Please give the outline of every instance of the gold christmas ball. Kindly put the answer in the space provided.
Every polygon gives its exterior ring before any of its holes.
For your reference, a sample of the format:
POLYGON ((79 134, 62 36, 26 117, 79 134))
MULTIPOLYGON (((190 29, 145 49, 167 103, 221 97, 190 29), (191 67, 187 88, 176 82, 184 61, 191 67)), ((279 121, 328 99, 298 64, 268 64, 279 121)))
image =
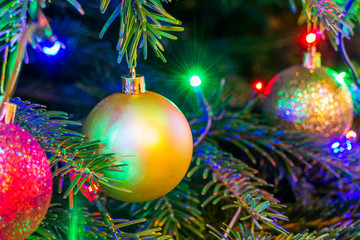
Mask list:
POLYGON ((268 116, 280 119, 282 126, 287 129, 297 130, 309 134, 314 134, 321 135, 332 138, 341 136, 348 131, 352 124, 353 120, 353 104, 351 94, 344 81, 344 74, 338 74, 330 68, 322 67, 311 69, 306 68, 302 66, 293 66, 279 73, 273 78, 265 89, 264 110, 268 116))
POLYGON ((176 187, 185 175, 190 165, 193 148, 193 143, 191 129, 185 117, 177 107, 169 100, 154 92, 146 91, 146 92, 134 95, 119 93, 111 95, 99 103, 91 112, 85 122, 83 130, 90 140, 102 140, 106 145, 103 150, 104 153, 114 153, 120 157, 120 162, 114 164, 128 164, 120 169, 126 172, 110 171, 106 169, 102 171, 105 177, 117 181, 109 181, 109 184, 128 189, 131 193, 118 190, 103 183, 100 187, 103 192, 116 199, 129 202, 142 202, 156 199, 166 194, 176 187))

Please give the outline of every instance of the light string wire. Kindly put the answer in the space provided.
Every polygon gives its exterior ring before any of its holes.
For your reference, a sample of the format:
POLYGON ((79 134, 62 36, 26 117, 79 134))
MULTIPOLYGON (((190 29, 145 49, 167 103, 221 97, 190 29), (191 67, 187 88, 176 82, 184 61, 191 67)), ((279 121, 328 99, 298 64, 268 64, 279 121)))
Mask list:
MULTIPOLYGON (((36 14, 38 19, 38 23, 31 22, 24 26, 22 30, 22 34, 17 44, 15 52, 15 56, 8 56, 8 44, 4 55, 4 59, 2 72, 1 79, 0 108, 0 112, 5 102, 9 102, 15 91, 17 84, 19 76, 20 71, 26 51, 27 44, 31 41, 31 38, 34 32, 40 29, 44 29, 47 27, 48 23, 41 10, 40 2, 37 3, 36 14), (8 64, 9 70, 7 71, 7 66, 8 64), (7 72, 9 75, 8 77, 6 76, 7 72)), ((24 21, 22 24, 26 24, 24 21)))
MULTIPOLYGON (((4 50, 2 66, 0 88, 0 97, 3 96, 4 92, 5 82, 6 70, 7 66, 7 62, 9 51, 9 45, 6 44, 5 50, 4 50)), ((7 42, 9 42, 9 34, 7 34, 6 39, 7 42)))
MULTIPOLYGON (((338 34, 339 49, 342 57, 352 76, 354 80, 354 84, 359 87, 358 78, 358 76, 354 66, 353 65, 348 55, 344 44, 344 40, 343 35, 341 31, 339 31, 338 34)), ((345 10, 345 14, 349 11, 352 5, 355 1, 356 0, 349 0, 344 10, 345 10)), ((343 24, 341 24, 340 27, 341 30, 343 28, 343 24)), ((345 16, 346 19, 346 15, 345 16)))
POLYGON ((29 38, 35 29, 36 29, 37 25, 31 24, 30 23, 26 29, 25 29, 23 34, 19 42, 16 50, 16 54, 13 68, 10 70, 10 74, 6 84, 5 92, 4 92, 0 102, 0 108, 1 110, 4 103, 4 102, 8 102, 12 96, 15 90, 23 59, 26 49, 26 48, 29 38))
POLYGON ((3 60, 2 70, 1 75, 0 92, 0 96, 3 96, 4 92, 5 79, 7 63, 8 56, 9 50, 9 46, 7 46, 4 51, 3 60))
POLYGON ((29 25, 24 32, 17 47, 17 51, 15 59, 13 68, 10 73, 9 78, 6 85, 6 90, 4 96, 4 101, 9 101, 15 90, 22 63, 26 49, 27 44, 30 37, 33 32, 36 28, 37 26, 33 24, 29 24, 29 25))

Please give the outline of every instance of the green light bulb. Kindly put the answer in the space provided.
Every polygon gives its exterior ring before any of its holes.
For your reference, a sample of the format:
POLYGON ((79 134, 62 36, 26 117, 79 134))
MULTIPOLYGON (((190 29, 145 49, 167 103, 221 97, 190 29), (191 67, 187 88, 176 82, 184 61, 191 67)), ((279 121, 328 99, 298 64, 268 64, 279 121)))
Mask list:
POLYGON ((342 72, 338 74, 334 73, 333 75, 337 83, 339 83, 341 85, 346 85, 345 82, 345 80, 346 72, 342 72))
POLYGON ((192 87, 197 87, 201 85, 201 80, 199 76, 195 75, 193 75, 190 79, 190 83, 192 87))

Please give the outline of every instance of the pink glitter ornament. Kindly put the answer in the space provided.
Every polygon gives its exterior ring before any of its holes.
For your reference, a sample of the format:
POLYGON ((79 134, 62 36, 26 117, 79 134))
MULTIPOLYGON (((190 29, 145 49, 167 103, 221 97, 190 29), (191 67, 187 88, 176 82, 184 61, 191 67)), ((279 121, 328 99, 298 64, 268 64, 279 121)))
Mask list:
POLYGON ((30 134, 17 125, 0 123, 0 239, 5 240, 19 240, 26 239, 38 226, 44 218, 50 203, 52 192, 52 176, 49 162, 40 145, 30 134))

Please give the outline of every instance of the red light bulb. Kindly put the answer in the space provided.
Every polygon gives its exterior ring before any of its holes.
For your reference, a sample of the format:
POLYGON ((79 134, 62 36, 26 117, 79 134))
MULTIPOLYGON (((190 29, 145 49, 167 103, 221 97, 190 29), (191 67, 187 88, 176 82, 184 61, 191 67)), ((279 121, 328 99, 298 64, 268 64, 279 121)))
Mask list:
POLYGON ((309 44, 315 43, 317 39, 317 37, 315 33, 309 33, 306 37, 306 42, 309 44))
POLYGON ((262 92, 264 88, 264 84, 263 81, 259 80, 257 81, 253 84, 253 88, 258 92, 262 92))

